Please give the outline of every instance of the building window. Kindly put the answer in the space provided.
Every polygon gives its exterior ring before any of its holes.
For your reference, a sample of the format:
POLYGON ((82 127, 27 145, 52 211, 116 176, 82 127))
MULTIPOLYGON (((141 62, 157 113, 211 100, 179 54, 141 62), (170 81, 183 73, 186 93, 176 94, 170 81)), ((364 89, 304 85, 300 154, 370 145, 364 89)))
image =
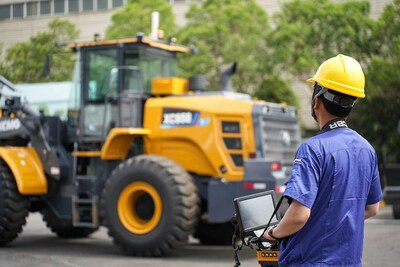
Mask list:
POLYGON ((43 15, 50 14, 51 12, 51 8, 50 1, 41 1, 40 4, 40 14, 43 15))
POLYGON ((64 0, 54 0, 54 13, 65 13, 65 4, 64 0))
POLYGON ((108 0, 98 0, 97 5, 97 9, 108 9, 108 0))
POLYGON ((112 0, 112 6, 113 8, 122 6, 123 4, 123 0, 112 0))
POLYGON ((13 4, 13 18, 23 18, 24 16, 24 4, 13 4))
POLYGON ((27 4, 27 16, 37 16, 38 14, 38 3, 36 2, 30 2, 28 3, 27 4))
POLYGON ((68 8, 69 6, 69 12, 79 12, 79 0, 69 0, 69 1, 68 4, 69 2, 68 8))
POLYGON ((82 3, 82 10, 86 11, 89 10, 93 10, 93 0, 84 0, 82 3))
POLYGON ((6 19, 10 19, 10 5, 2 5, 4 6, 0 6, 0 19, 2 20, 6 19))

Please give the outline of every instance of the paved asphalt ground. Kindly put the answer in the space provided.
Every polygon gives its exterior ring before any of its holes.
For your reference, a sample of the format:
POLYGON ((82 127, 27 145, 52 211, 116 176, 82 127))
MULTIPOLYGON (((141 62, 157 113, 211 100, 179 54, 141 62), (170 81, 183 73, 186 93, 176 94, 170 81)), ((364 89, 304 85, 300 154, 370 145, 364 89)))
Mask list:
MULTIPOLYGON (((139 258, 129 257, 121 253, 119 249, 113 245, 111 239, 107 236, 106 229, 102 228, 90 237, 85 239, 65 240, 58 239, 45 227, 40 215, 36 213, 30 216, 23 232, 17 240, 8 246, 0 249, 0 267, 23 267, 27 266, 54 267, 107 267, 111 266, 122 267, 191 267, 210 266, 215 267, 234 266, 233 252, 230 246, 203 246, 198 244, 197 240, 192 239, 186 247, 178 251, 173 255, 162 258, 139 258)), ((381 213, 377 217, 367 220, 365 232, 365 241, 363 263, 363 267, 400 267, 400 220, 393 220, 391 214, 391 206, 381 208, 381 213)), ((255 252, 245 248, 239 254, 242 263, 241 267, 259 266, 256 260, 255 252)))

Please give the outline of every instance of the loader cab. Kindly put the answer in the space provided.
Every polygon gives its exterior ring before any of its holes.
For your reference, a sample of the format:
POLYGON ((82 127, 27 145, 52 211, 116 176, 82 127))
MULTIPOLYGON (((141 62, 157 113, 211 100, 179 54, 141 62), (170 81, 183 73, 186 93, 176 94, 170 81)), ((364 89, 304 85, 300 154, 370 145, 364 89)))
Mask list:
POLYGON ((78 53, 74 77, 74 90, 68 116, 69 125, 80 128, 79 135, 81 141, 102 142, 110 129, 116 127, 131 127, 138 128, 142 127, 143 109, 145 100, 151 96, 152 82, 155 77, 176 77, 178 71, 177 52, 187 52, 186 48, 166 44, 139 37, 84 43, 77 43, 69 45, 78 53))

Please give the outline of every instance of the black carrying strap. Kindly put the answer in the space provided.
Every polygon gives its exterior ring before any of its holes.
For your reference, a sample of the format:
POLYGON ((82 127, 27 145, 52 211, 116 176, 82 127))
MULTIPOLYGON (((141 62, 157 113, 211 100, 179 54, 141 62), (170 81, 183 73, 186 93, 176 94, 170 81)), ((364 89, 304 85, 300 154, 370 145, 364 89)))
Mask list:
POLYGON ((282 195, 278 202, 272 215, 267 224, 267 225, 260 236, 256 238, 258 242, 262 237, 263 239, 263 236, 266 231, 269 227, 272 220, 278 211, 282 202, 284 198, 284 196, 282 195))
POLYGON ((239 229, 238 224, 236 221, 233 237, 232 235, 232 244, 234 251, 234 255, 235 263, 234 267, 239 267, 241 265, 240 262, 238 254, 238 251, 242 249, 243 245, 243 244, 242 240, 241 242, 238 246, 236 243, 236 237, 238 233, 239 229))
POLYGON ((235 249, 234 254, 235 262, 234 267, 239 267, 241 265, 238 254, 237 253, 239 249, 235 249))

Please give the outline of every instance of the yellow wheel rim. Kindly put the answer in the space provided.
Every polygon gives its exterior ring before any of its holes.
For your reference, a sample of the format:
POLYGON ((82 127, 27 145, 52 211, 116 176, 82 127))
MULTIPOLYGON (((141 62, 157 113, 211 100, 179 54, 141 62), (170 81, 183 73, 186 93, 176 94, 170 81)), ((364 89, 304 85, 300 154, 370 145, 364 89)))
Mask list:
POLYGON ((154 187, 148 183, 144 182, 133 182, 124 188, 121 193, 118 200, 118 215, 123 226, 129 231, 135 234, 146 234, 155 229, 161 219, 162 213, 162 203, 160 195, 154 187))

